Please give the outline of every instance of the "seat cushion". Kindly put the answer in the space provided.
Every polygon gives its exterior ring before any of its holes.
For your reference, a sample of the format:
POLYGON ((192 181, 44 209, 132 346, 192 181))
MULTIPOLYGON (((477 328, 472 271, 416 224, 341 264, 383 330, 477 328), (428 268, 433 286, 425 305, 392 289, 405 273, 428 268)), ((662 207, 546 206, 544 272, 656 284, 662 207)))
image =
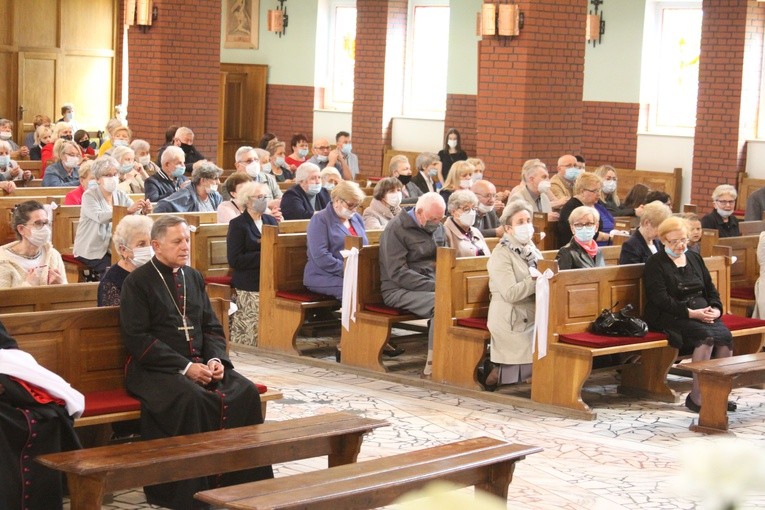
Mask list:
POLYGON ((210 283, 219 284, 223 285, 230 286, 232 277, 227 275, 225 276, 206 276, 204 279, 206 283, 210 283))
POLYGON ((754 300, 755 298, 754 287, 737 287, 730 289, 730 297, 732 298, 750 300, 754 300))
POLYGON ((85 394, 85 409, 83 413, 83 417, 100 415, 120 412, 135 411, 140 410, 140 402, 136 399, 128 395, 124 389, 120 388, 119 389, 96 391, 85 394))
POLYGON ((488 330, 486 317, 470 317, 468 318, 463 318, 457 319, 456 324, 461 326, 466 327, 477 329, 488 330))
POLYGON ((254 383, 258 390, 259 394, 262 394, 267 392, 268 390, 267 386, 264 385, 259 383, 254 383))
POLYGON ((85 264, 78 260, 74 255, 70 254, 61 254, 61 259, 62 257, 63 262, 71 263, 85 268, 85 264))
POLYGON ((311 292, 307 290, 297 290, 293 291, 277 291, 275 296, 294 301, 305 302, 328 301, 334 301, 333 297, 311 292))
POLYGON ((368 304, 364 306, 364 310, 395 316, 407 315, 410 313, 408 311, 395 308, 387 306, 383 304, 368 304))
POLYGON ((721 319, 726 326, 732 331, 765 326, 765 320, 756 319, 734 315, 728 314, 723 314, 721 319))
POLYGON ((665 334, 657 332, 649 332, 643 337, 618 337, 597 335, 587 332, 582 333, 577 333, 562 335, 559 338, 559 342, 568 344, 594 348, 602 348, 650 342, 660 340, 664 340, 667 338, 665 334))

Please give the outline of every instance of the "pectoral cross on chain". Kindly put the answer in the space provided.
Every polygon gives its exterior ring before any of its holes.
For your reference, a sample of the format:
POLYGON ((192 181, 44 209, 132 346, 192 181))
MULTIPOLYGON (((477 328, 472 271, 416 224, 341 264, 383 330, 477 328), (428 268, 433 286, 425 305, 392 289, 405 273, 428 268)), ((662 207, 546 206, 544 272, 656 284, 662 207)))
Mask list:
POLYGON ((187 343, 191 344, 191 339, 189 333, 189 331, 194 329, 193 326, 189 326, 186 319, 185 314, 182 318, 183 326, 177 328, 178 331, 183 331, 185 335, 187 343))

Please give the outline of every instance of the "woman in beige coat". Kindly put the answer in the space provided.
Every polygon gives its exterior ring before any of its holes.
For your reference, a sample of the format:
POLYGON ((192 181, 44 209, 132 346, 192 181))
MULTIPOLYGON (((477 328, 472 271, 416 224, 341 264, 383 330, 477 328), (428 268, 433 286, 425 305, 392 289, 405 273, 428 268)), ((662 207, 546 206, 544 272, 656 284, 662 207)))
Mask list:
POLYGON ((447 244, 456 250, 457 257, 488 256, 491 252, 480 230, 472 226, 475 222, 478 203, 477 197, 471 190, 457 190, 450 195, 448 201, 448 208, 449 218, 444 222, 447 244))
POLYGON ((499 246, 493 251, 487 265, 491 297, 488 315, 488 328, 491 334, 490 362, 484 368, 481 382, 486 390, 494 391, 498 385, 525 382, 531 375, 533 333, 535 313, 535 279, 531 276, 529 268, 536 267, 537 261, 543 258, 531 239, 534 231, 532 223, 532 211, 530 205, 522 200, 514 200, 509 203, 505 210, 505 233, 499 246))

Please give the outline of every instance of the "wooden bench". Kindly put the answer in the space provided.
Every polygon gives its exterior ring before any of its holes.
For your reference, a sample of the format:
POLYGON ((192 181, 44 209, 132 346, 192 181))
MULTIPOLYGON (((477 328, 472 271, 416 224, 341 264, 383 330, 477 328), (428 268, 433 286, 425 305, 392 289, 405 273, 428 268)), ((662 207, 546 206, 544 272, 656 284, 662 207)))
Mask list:
POLYGON ((728 431, 727 401, 732 389, 760 384, 765 382, 765 351, 756 353, 682 364, 684 368, 694 373, 698 378, 700 386, 702 404, 697 424, 692 422, 689 428, 693 431, 707 433, 723 433, 728 431))
POLYGON ((402 155, 406 156, 410 164, 413 178, 418 172, 416 165, 416 159, 419 154, 426 151, 417 152, 413 151, 405 151, 393 149, 392 147, 386 147, 384 154, 380 176, 390 176, 390 163, 393 157, 398 155, 402 155))
POLYGON ((290 353, 301 354, 296 345, 297 335, 306 318, 306 311, 320 309, 335 309, 340 306, 340 302, 331 297, 310 292, 303 286, 303 273, 307 260, 307 235, 303 233, 281 234, 278 226, 264 225, 261 244, 260 292, 260 314, 258 347, 290 353))
POLYGON ((380 426, 388 425, 386 421, 364 418, 348 413, 331 413, 317 416, 174 437, 43 455, 37 458, 39 463, 67 474, 72 509, 81 510, 100 510, 104 495, 119 490, 217 474, 314 457, 327 455, 329 467, 355 463, 364 435, 380 426))
POLYGON ((739 176, 739 180, 737 188, 738 194, 736 204, 736 210, 739 214, 745 211, 748 198, 752 193, 765 186, 765 179, 758 179, 747 177, 745 173, 741 173, 739 176))
MULTIPOLYGON (((600 251, 603 255, 605 266, 613 266, 618 265, 618 263, 621 251, 621 243, 620 245, 610 246, 604 246, 600 247, 600 251)), ((546 250, 541 252, 544 260, 555 261, 558 254, 557 248, 552 250, 546 250)))
POLYGON ((347 510, 360 510, 382 507, 390 504, 407 492, 418 489, 435 480, 450 482, 461 487, 474 486, 506 501, 516 462, 543 449, 536 447, 510 443, 487 437, 478 437, 448 444, 319 471, 200 492, 195 498, 224 508, 259 510, 286 510, 290 509, 313 510, 336 508, 347 510))
POLYGON ((739 221, 739 230, 742 236, 757 235, 764 231, 765 231, 765 220, 758 220, 754 221, 739 221))
POLYGON ((63 199, 63 197, 33 196, 24 196, 11 195, 7 196, 0 196, 0 244, 6 244, 16 240, 16 236, 11 226, 11 222, 13 211, 18 204, 31 200, 35 200, 45 204, 58 199, 63 199))
POLYGON ((682 188, 682 168, 674 168, 672 172, 667 172, 643 170, 619 168, 615 170, 618 177, 617 184, 617 192, 620 197, 626 197, 634 185, 639 183, 647 186, 653 191, 662 191, 670 195, 673 211, 678 211, 681 204, 682 188))
POLYGON ((735 315, 748 316, 755 303, 754 287, 760 274, 760 269, 757 257, 757 249, 759 242, 759 234, 736 237, 718 238, 716 247, 729 248, 728 255, 736 258, 731 267, 730 286, 731 301, 730 299, 731 312, 735 315))
MULTIPOLYGON (((63 204, 63 197, 70 192, 77 188, 75 187, 17 187, 12 193, 2 192, 2 196, 34 197, 36 199, 42 196, 61 196, 62 198, 60 205, 63 204)), ((13 181, 18 184, 20 181, 13 181)))
POLYGON ((557 221, 550 221, 547 214, 535 212, 533 215, 532 222, 534 227, 535 233, 543 233, 546 235, 539 241, 535 240, 538 249, 542 251, 556 249, 558 242, 557 221))
POLYGON ((349 329, 341 328, 340 344, 342 353, 341 363, 384 373, 388 369, 382 362, 382 352, 384 347, 390 340, 392 327, 403 322, 422 319, 412 313, 385 305, 380 290, 381 285, 379 259, 379 230, 375 244, 363 246, 361 237, 346 236, 345 249, 355 248, 359 250, 358 260, 357 297, 355 321, 350 320, 349 329))
POLYGON ((21 287, 0 289, 0 314, 31 312, 95 307, 97 305, 98 281, 89 283, 50 285, 31 287, 21 287))

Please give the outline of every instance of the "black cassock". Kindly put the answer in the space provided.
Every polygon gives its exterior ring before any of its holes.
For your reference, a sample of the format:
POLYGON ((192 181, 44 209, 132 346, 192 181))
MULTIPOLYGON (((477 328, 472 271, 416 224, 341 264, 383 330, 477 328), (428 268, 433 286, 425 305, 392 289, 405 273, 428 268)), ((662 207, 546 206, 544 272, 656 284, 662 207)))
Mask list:
MULTIPOLYGON (((155 259, 136 269, 126 278, 121 291, 120 318, 122 337, 129 356, 126 367, 126 390, 141 401, 141 435, 145 440, 239 427, 263 422, 259 395, 255 385, 235 371, 226 353, 223 329, 212 310, 201 274, 188 266, 176 271, 155 259), (191 362, 207 363, 211 358, 218 358, 225 367, 224 378, 206 387, 201 386, 180 373, 191 362), (188 342, 179 310, 183 311, 184 279, 186 298, 185 315, 190 328, 188 342)), ((144 487, 149 503, 176 509, 187 509, 196 504, 192 494, 202 490, 274 477, 271 466, 220 475, 144 487)))
MULTIPOLYGON (((26 388, 8 376, 0 374, 0 384, 6 389, 0 396, 0 508, 10 510, 27 508, 37 510, 53 510, 62 508, 63 488, 63 475, 59 472, 45 467, 33 460, 38 455, 80 448, 80 444, 73 428, 73 421, 64 406, 54 403, 42 404, 35 400, 26 388)), ((18 349, 17 344, 0 322, 0 349, 18 349)))

